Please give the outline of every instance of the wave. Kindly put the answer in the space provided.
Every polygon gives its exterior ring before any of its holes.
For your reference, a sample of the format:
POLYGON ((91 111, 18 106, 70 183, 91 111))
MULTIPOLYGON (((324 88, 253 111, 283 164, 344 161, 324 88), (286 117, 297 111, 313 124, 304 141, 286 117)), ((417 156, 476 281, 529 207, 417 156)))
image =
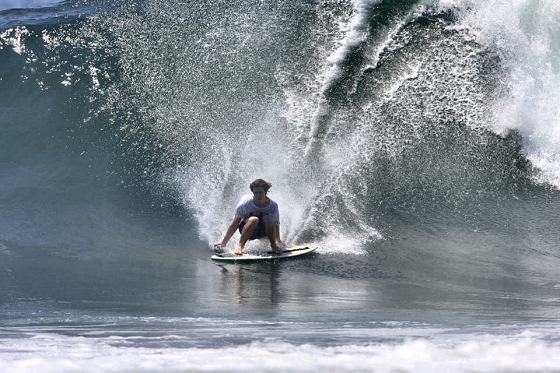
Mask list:
MULTIPOLYGON (((257 1, 237 5, 222 1, 212 2, 212 12, 203 12, 206 3, 159 2, 146 1, 110 9, 53 27, 12 26, 1 33, 2 58, 21 67, 11 79, 16 84, 61 96, 78 91, 85 109, 76 110, 72 118, 85 142, 105 141, 115 148, 99 150, 108 162, 113 162, 155 195, 170 195, 196 220, 200 237, 208 243, 215 241, 225 228, 239 196, 246 192, 248 181, 261 176, 275 184, 270 195, 280 203, 284 239, 291 243, 318 242, 324 253, 368 253, 381 239, 390 239, 397 216, 415 216, 424 219, 477 214, 480 207, 544 192, 538 181, 554 182, 556 148, 554 122, 554 53, 550 31, 555 22, 523 38, 518 36, 526 29, 521 22, 506 24, 507 18, 493 17, 490 7, 459 1, 385 3, 377 1, 331 2, 303 4, 288 2, 268 7, 257 1), (541 52, 538 62, 527 57, 535 50, 541 52)), ((544 3, 531 9, 520 5, 505 9, 524 22, 546 11, 554 15, 555 5, 544 3)))
POLYGON ((0 6, 0 11, 11 9, 23 9, 44 8, 49 7, 60 4, 67 0, 4 0, 0 6))
POLYGON ((499 325, 471 325, 467 328, 450 325, 443 327, 410 322, 397 322, 373 323, 362 325, 349 322, 342 324, 319 322, 308 323, 268 322, 244 322, 239 320, 201 319, 190 321, 177 318, 146 318, 139 320, 107 317, 99 320, 78 323, 44 324, 2 328, 7 336, 13 336, 0 364, 4 370, 25 372, 47 367, 51 371, 79 370, 89 372, 107 369, 128 369, 158 371, 175 371, 174 367, 195 371, 225 371, 240 372, 265 369, 271 372, 293 371, 304 372, 323 370, 347 372, 376 370, 382 372, 402 371, 421 372, 427 370, 468 372, 474 364, 488 371, 555 371, 560 363, 557 333, 559 324, 550 322, 523 324, 503 323, 499 325))
POLYGON ((117 9, 122 9, 126 7, 131 11, 137 2, 132 2, 127 6, 122 4, 127 4, 127 0, 99 0, 95 1, 83 0, 31 0, 27 1, 17 0, 4 0, 0 6, 0 31, 6 30, 16 27, 35 27, 47 29, 56 28, 65 23, 70 23, 74 20, 84 18, 98 14, 106 14, 117 9))
POLYGON ((558 349, 559 193, 556 176, 556 69, 554 33, 557 5, 551 2, 448 1, 306 1, 151 0, 145 1, 80 1, 79 13, 57 12, 74 1, 47 8, 2 11, 0 17, 18 15, 0 30, 0 316, 2 323, 0 370, 98 370, 108 369, 169 370, 170 365, 202 370, 229 370, 234 359, 239 369, 369 371, 373 366, 396 370, 470 370, 475 363, 483 370, 555 370, 560 363, 558 349), (276 263, 218 266, 209 259, 212 243, 224 232, 239 197, 256 176, 272 181, 271 197, 279 201, 284 241, 319 244, 314 257, 276 263))
POLYGON ((534 175, 537 181, 548 183, 560 188, 560 165, 558 156, 560 149, 558 113, 560 109, 557 99, 558 93, 557 88, 560 77, 558 73, 558 58, 560 47, 555 40, 559 30, 560 9, 557 2, 547 1, 531 4, 521 1, 506 2, 498 1, 491 1, 483 3, 474 3, 462 1, 445 1, 442 8, 456 10, 460 21, 455 27, 466 27, 476 36, 476 41, 496 51, 500 58, 501 66, 500 87, 501 93, 493 105, 493 120, 488 126, 500 135, 512 130, 519 131, 523 139, 524 152, 533 165, 540 171, 534 175))

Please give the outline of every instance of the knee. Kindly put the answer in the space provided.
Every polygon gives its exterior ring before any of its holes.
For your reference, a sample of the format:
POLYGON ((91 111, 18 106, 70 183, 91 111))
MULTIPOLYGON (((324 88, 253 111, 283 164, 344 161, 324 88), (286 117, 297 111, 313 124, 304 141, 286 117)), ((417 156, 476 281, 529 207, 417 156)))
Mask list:
POLYGON ((249 225, 255 225, 259 223, 259 218, 255 216, 250 216, 252 217, 249 217, 246 224, 249 225))

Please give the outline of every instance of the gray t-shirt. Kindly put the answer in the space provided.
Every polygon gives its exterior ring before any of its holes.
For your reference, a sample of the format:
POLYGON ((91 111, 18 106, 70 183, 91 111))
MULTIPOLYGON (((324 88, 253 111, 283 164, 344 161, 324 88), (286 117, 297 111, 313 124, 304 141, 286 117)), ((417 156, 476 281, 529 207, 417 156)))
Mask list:
POLYGON ((269 205, 265 207, 257 207, 254 203, 253 199, 253 195, 247 195, 242 197, 237 206, 235 212, 236 216, 243 219, 247 219, 251 216, 255 216, 262 215, 263 220, 273 220, 276 225, 280 225, 279 211, 277 203, 271 199, 269 205))

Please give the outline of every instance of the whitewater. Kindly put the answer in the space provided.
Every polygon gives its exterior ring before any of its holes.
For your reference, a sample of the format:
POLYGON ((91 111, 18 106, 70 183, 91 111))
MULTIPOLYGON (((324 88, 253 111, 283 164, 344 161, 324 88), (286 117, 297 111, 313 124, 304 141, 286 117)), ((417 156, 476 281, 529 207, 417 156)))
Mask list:
MULTIPOLYGON (((2 0, 0 4, 0 365, 2 372, 168 372, 316 372, 555 372, 560 370, 560 251, 560 162, 559 45, 560 5, 554 0, 394 0, 302 1, 2 0), (274 263, 217 265, 210 260, 214 244, 224 234, 237 203, 255 177, 273 182, 270 195, 280 206, 282 240, 289 244, 318 245, 312 257, 274 263)), ((267 250, 266 242, 250 242, 246 251, 267 250)), ((234 249, 236 235, 225 250, 234 249)))

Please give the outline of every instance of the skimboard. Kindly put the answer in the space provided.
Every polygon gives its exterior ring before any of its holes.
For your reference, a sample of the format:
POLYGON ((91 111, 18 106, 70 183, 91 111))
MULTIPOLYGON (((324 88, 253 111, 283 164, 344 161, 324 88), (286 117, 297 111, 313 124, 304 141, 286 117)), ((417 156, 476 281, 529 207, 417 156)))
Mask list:
POLYGON ((248 254, 237 255, 233 253, 216 253, 210 258, 214 261, 236 263, 242 262, 263 261, 271 261, 292 258, 302 256, 311 253, 318 248, 314 246, 296 246, 284 250, 282 255, 274 254, 273 251, 254 254, 248 254))

